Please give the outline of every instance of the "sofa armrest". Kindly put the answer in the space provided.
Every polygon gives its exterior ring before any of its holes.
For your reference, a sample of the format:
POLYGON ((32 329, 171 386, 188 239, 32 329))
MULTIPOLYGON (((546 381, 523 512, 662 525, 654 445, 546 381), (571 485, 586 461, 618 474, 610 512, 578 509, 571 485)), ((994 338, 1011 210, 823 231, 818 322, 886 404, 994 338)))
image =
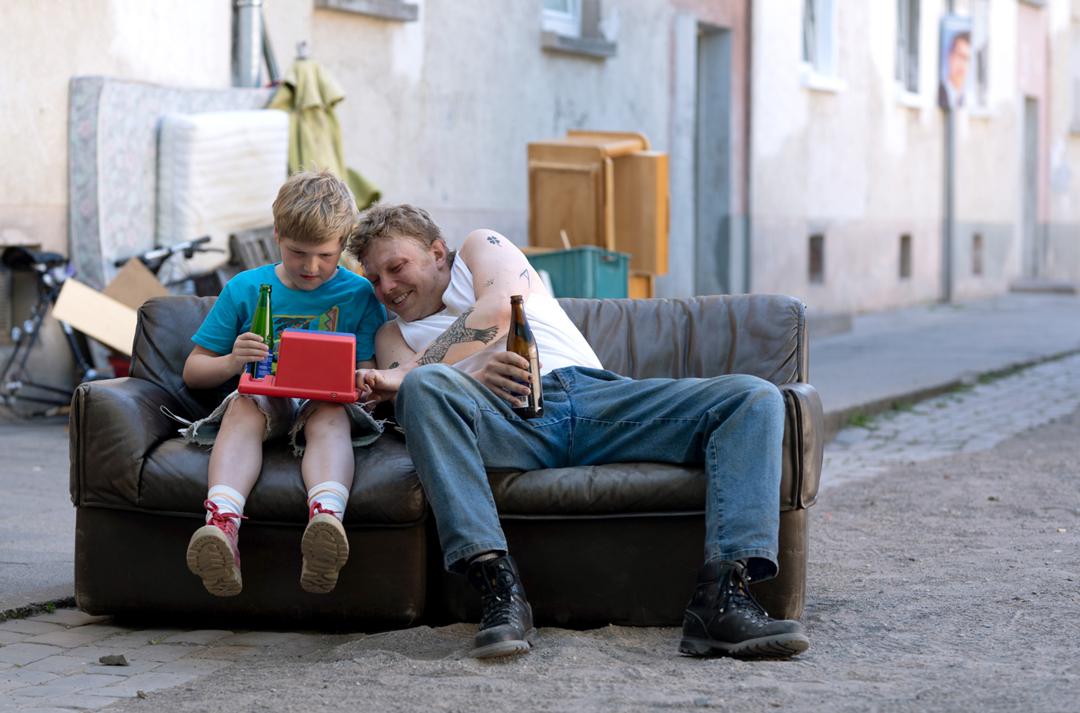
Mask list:
POLYGON ((786 418, 784 441, 784 456, 790 459, 791 481, 782 483, 781 503, 783 509, 801 509, 809 507, 816 501, 822 466, 824 438, 824 417, 820 396, 812 385, 800 382, 781 384, 780 390, 785 400, 786 418))
POLYGON ((134 506, 138 502, 139 480, 143 459, 156 444, 177 434, 178 426, 160 411, 162 404, 174 411, 179 410, 175 397, 160 387, 143 379, 126 377, 79 384, 73 396, 69 434, 70 442, 70 493, 73 504, 134 506))

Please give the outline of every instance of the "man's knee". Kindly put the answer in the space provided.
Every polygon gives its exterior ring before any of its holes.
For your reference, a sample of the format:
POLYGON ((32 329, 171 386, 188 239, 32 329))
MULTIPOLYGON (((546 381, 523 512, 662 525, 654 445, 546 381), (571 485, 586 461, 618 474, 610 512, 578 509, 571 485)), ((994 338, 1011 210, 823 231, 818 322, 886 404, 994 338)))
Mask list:
POLYGON ((461 380, 461 373, 454 367, 444 364, 431 364, 418 367, 407 373, 402 381, 398 394, 399 402, 425 398, 434 395, 445 393, 448 388, 456 387, 461 380))
POLYGON ((748 375, 739 375, 738 380, 743 402, 746 405, 776 418, 782 418, 785 409, 783 397, 779 389, 775 384, 759 377, 748 375))
POLYGON ((407 418, 411 409, 422 415, 444 400, 447 395, 460 390, 466 380, 459 370, 451 366, 443 364, 422 365, 410 371, 403 379, 397 395, 396 408, 399 419, 407 418))

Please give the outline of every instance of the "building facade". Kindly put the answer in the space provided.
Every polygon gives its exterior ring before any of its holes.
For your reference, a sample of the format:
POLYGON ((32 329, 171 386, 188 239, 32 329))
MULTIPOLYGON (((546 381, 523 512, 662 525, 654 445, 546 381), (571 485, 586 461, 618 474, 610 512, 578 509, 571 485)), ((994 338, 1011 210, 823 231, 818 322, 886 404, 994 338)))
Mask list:
MULTIPOLYGON (((431 209, 454 245, 473 227, 494 227, 522 246, 527 242, 527 142, 563 136, 571 128, 640 131, 671 158, 670 272, 656 282, 659 296, 749 291, 793 293, 819 312, 853 312, 997 294, 1025 276, 1080 281, 1080 181, 1074 175, 1080 153, 1080 0, 950 0, 859 2, 855 0, 480 0, 262 0, 266 26, 280 65, 288 66, 300 41, 343 85, 347 98, 338 108, 348 162, 381 187, 385 200, 413 202, 431 209), (945 146, 950 120, 938 105, 941 19, 951 11, 971 23, 969 73, 964 106, 953 111, 951 163, 945 146)), ((230 83, 230 10, 221 0, 55 0, 15 4, 6 10, 4 125, 7 164, 0 201, 0 244, 20 242, 66 251, 67 83, 73 75, 100 74, 183 87, 227 87, 230 83)))

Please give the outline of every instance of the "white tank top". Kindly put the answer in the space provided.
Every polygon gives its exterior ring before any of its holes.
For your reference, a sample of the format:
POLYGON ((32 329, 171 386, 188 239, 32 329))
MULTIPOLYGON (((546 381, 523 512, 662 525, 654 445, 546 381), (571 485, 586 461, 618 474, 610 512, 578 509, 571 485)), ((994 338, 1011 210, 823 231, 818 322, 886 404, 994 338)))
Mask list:
MULTIPOLYGON (((525 301, 525 312, 538 346, 542 374, 568 366, 581 366, 602 368, 598 358, 588 343, 555 299, 549 295, 532 292, 525 301)), ((450 282, 443 295, 444 310, 411 323, 398 318, 400 331, 407 345, 419 355, 465 312, 474 307, 476 301, 472 273, 459 254, 453 261, 450 282)), ((487 353, 505 350, 505 338, 495 340, 480 351, 454 364, 456 368, 467 372, 479 367, 487 353)))

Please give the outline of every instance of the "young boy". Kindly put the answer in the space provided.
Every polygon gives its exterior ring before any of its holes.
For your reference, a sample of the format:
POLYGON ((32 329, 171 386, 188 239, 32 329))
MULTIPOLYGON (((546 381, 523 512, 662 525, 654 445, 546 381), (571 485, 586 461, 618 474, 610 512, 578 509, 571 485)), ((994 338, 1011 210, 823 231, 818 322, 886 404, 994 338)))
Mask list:
MULTIPOLYGON (((190 425, 183 433, 190 442, 213 446, 209 465, 206 525, 194 532, 187 549, 187 565, 212 595, 235 596, 243 589, 237 540, 246 500, 261 472, 263 441, 289 432, 295 454, 302 455, 301 470, 308 496, 309 521, 301 543, 303 558, 301 585, 306 592, 331 592, 350 551, 342 521, 353 479, 354 464, 353 445, 365 445, 378 436, 380 428, 358 403, 343 404, 240 394, 233 391, 209 417, 190 425)), ((328 172, 293 174, 281 188, 273 205, 275 236, 281 252, 281 262, 242 272, 229 281, 192 340, 195 346, 184 364, 183 379, 188 388, 215 388, 239 375, 249 363, 264 359, 269 349, 250 328, 261 284, 271 285, 275 342, 282 329, 291 327, 355 333, 359 367, 374 366, 374 335, 387 317, 368 280, 337 265, 347 238, 359 215, 346 185, 328 172)))

